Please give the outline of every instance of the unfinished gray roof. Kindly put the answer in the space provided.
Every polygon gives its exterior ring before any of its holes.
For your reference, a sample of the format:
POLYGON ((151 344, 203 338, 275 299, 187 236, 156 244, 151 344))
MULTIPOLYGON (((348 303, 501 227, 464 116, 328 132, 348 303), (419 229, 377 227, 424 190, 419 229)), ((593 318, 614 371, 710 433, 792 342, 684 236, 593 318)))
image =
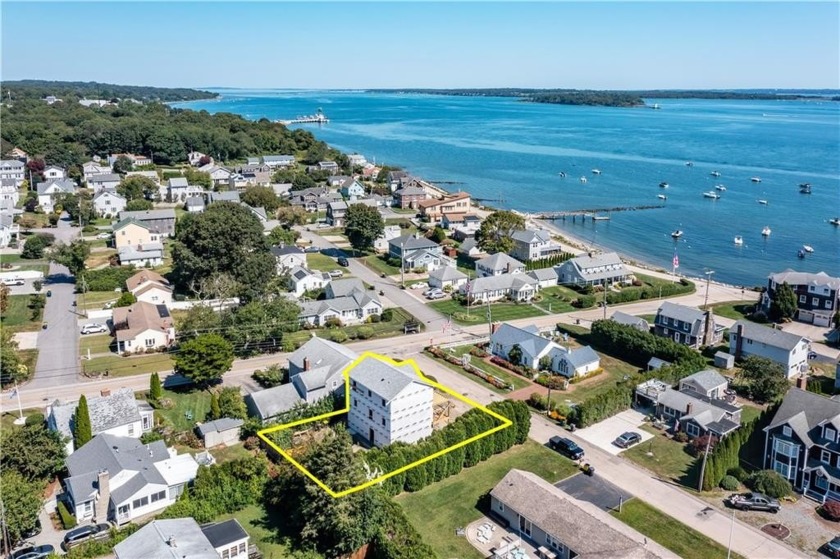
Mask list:
POLYGON ((658 314, 662 316, 691 324, 704 321, 704 312, 696 308, 677 304, 665 300, 658 309, 658 314))
POLYGON ((213 192, 209 193, 209 203, 224 201, 232 202, 236 203, 240 203, 240 193, 237 191, 223 191, 219 192, 213 192))
MULTIPOLYGON (((88 399, 88 406, 92 432, 96 434, 109 429, 135 422, 140 420, 138 403, 131 388, 122 388, 107 396, 99 396, 88 399)), ((54 418, 57 430, 64 436, 72 437, 72 419, 78 405, 78 401, 63 403, 57 400, 51 405, 51 412, 54 418)))
POLYGON ((787 423, 802 441, 809 446, 815 444, 815 440, 819 439, 820 435, 818 425, 835 420, 840 416, 840 401, 793 387, 789 389, 771 422, 765 429, 766 431, 787 423))
POLYGON ((250 393, 246 396, 246 400, 251 400, 261 419, 267 419, 290 410, 296 405, 304 401, 293 384, 289 383, 271 388, 250 393))
POLYGON ((519 230, 514 232, 511 236, 512 240, 529 244, 546 242, 550 241, 551 237, 547 232, 538 230, 519 230))
POLYGON ((429 274, 429 277, 437 279, 442 282, 447 281, 457 281, 467 279, 467 275, 462 272, 455 267, 447 266, 436 269, 429 274))
POLYGON ((620 324, 635 327, 641 327, 647 329, 649 328, 648 322, 645 319, 619 311, 615 311, 609 319, 620 324))
POLYGON ((710 369, 706 369, 693 374, 686 377, 681 380, 681 383, 692 383, 699 387, 702 391, 707 392, 722 385, 727 385, 727 380, 721 374, 714 370, 710 369))
POLYGON ((186 199, 185 204, 188 207, 204 207, 205 203, 203 197, 199 196, 191 196, 186 199))
POLYGON ((615 559, 635 559, 661 557, 646 547, 646 538, 595 507, 579 501, 530 472, 513 469, 490 491, 491 496, 504 503, 506 507, 525 517, 544 532, 559 540, 580 559, 610 558, 615 559))
POLYGON ((524 264, 505 253, 495 253, 476 262, 476 267, 480 266, 495 271, 507 270, 508 265, 510 265, 510 270, 520 269, 524 269, 524 264))
POLYGON ((242 419, 224 418, 203 423, 197 427, 199 433, 202 437, 209 433, 217 432, 221 432, 241 427, 244 423, 242 419))
POLYGON ((110 174, 99 174, 91 176, 87 181, 93 183, 106 182, 120 182, 122 179, 119 174, 108 173, 110 174))
POLYGON ((840 289, 840 278, 830 276, 824 272, 815 273, 799 272, 791 269, 787 269, 782 272, 769 275, 769 277, 778 284, 787 283, 790 285, 826 285, 833 289, 840 289))
POLYGON ((367 357, 356 365, 350 372, 351 381, 356 381, 381 398, 390 401, 400 394, 403 390, 413 383, 423 384, 420 378, 401 367, 397 367, 373 357, 367 357))
POLYGON ((739 328, 743 328, 742 337, 764 344, 771 347, 781 348, 787 351, 793 350, 800 342, 808 339, 802 336, 758 324, 744 320, 739 320, 731 327, 730 332, 735 333, 739 332, 739 328))
POLYGON ((219 555, 209 539, 193 518, 179 518, 175 519, 154 520, 141 528, 135 533, 116 545, 113 549, 117 559, 218 559, 219 555))

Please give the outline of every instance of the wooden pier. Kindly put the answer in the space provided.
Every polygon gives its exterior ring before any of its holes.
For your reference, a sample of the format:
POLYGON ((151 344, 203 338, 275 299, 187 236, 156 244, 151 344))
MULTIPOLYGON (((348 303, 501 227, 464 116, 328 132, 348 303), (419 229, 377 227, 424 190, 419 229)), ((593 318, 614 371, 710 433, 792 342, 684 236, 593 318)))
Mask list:
POLYGON ((606 208, 602 208, 549 212, 541 212, 529 215, 532 219, 551 220, 565 220, 570 217, 574 222, 578 217, 585 221, 588 217, 594 221, 608 220, 610 216, 598 215, 599 214, 609 214, 613 212, 639 211, 643 210, 660 209, 665 207, 665 205, 640 205, 638 206, 630 206, 606 208))
POLYGON ((289 120, 277 120, 274 122, 286 125, 294 124, 315 123, 320 124, 329 123, 329 119, 322 114, 309 116, 299 117, 295 119, 289 120))

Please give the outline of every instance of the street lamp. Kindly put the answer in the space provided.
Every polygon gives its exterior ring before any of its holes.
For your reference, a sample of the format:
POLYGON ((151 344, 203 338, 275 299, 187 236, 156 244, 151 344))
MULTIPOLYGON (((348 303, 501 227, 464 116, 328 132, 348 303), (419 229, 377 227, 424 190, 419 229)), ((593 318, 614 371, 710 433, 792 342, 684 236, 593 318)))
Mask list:
POLYGON ((704 272, 707 278, 707 282, 705 294, 704 305, 704 310, 708 310, 708 298, 710 282, 711 277, 715 272, 712 270, 708 270, 704 272))

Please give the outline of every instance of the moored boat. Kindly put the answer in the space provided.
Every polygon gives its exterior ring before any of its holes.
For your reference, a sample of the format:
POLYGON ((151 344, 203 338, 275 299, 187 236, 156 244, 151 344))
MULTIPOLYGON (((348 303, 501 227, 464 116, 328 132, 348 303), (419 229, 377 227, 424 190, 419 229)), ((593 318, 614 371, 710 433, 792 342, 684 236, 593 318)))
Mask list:
POLYGON ((667 200, 667 196, 663 194, 659 194, 661 195, 657 195, 657 198, 663 200, 667 200))
POLYGON ((693 167, 694 166, 693 162, 689 161, 687 161, 685 165, 689 167, 693 167))
POLYGON ((771 230, 769 226, 765 226, 762 230, 761 234, 766 237, 771 235, 771 230))
POLYGON ((712 171, 710 174, 711 176, 716 177, 720 177, 721 175, 722 174, 718 171, 712 171))
POLYGON ((760 199, 756 201, 762 205, 768 205, 768 201, 764 199, 760 199))
POLYGON ((807 253, 813 253, 814 251, 813 247, 812 247, 809 245, 803 245, 802 249, 807 253))
POLYGON ((836 226, 840 226, 840 217, 836 218, 834 218, 829 220, 829 223, 832 225, 836 226))
POLYGON ((799 187, 800 193, 807 194, 811 194, 812 192, 810 183, 803 183, 799 185, 799 187))
POLYGON ((667 188, 669 187, 669 183, 664 181, 662 182, 660 182, 659 185, 660 188, 667 188))
POLYGON ((600 175, 601 173, 600 169, 594 168, 591 172, 595 175, 600 175))
POLYGON ((723 184, 719 184, 715 186, 715 189, 719 191, 725 191, 727 190, 725 186, 723 184))
POLYGON ((712 199, 716 199, 720 198, 720 195, 713 191, 708 191, 703 193, 704 197, 712 199))
POLYGON ((738 235, 734 237, 734 243, 737 245, 743 245, 743 240, 742 236, 738 235))
POLYGON ((754 176, 753 178, 752 176, 750 180, 755 183, 759 183, 761 182, 761 178, 757 176, 754 176))
POLYGON ((587 182, 587 178, 583 176, 580 177, 580 181, 581 183, 585 183, 587 182))
POLYGON ((805 252, 801 249, 799 249, 797 254, 798 258, 803 259, 805 256, 805 252))
POLYGON ((676 238, 674 239, 680 238, 683 234, 682 230, 676 230, 671 233, 672 238, 676 238))

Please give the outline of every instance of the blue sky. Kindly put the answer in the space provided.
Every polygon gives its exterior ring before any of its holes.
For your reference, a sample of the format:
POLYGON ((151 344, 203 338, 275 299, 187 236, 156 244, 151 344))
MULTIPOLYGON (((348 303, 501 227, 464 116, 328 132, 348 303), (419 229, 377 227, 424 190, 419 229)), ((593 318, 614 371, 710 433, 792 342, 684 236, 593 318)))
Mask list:
POLYGON ((561 87, 611 89, 629 88, 840 88, 840 3, 723 2, 503 3, 318 2, 314 3, 122 2, 54 3, 2 1, 2 80, 35 79, 94 81, 155 86, 275 88, 472 87, 561 87))

